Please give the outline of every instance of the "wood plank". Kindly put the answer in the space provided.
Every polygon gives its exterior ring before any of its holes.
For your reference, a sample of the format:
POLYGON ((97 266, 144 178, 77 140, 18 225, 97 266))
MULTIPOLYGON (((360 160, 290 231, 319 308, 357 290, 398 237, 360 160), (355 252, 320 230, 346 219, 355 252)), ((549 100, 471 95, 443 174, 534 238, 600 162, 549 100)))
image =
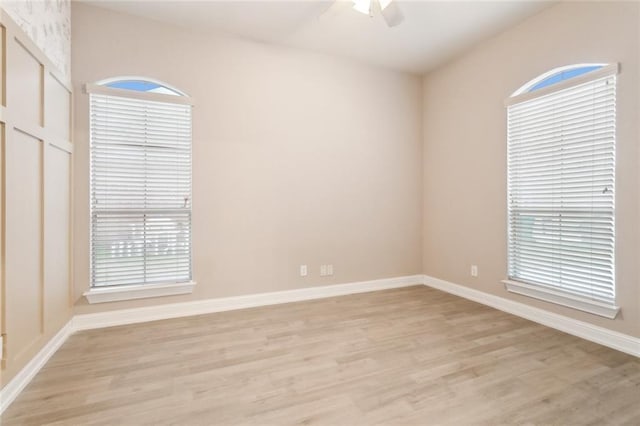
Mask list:
POLYGON ((71 337, 3 416, 2 424, 334 424, 570 424, 593 423, 632 424, 640 418, 640 363, 639 359, 475 303, 422 286, 384 291, 81 332, 71 337))

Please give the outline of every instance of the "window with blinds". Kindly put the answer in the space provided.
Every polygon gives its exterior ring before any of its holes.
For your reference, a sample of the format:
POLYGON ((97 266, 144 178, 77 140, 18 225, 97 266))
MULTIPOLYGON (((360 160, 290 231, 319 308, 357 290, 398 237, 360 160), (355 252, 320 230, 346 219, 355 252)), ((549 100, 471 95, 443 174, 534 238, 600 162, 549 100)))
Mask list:
POLYGON ((616 80, 617 66, 593 68, 579 77, 546 86, 539 81, 532 84, 533 90, 514 96, 508 102, 508 290, 613 318, 618 311, 615 305, 615 265, 614 256, 616 80))
POLYGON ((179 283, 191 281, 191 105, 180 98, 180 94, 157 84, 126 87, 109 85, 96 87, 90 93, 90 162, 91 266, 91 284, 93 288, 117 286, 179 283))

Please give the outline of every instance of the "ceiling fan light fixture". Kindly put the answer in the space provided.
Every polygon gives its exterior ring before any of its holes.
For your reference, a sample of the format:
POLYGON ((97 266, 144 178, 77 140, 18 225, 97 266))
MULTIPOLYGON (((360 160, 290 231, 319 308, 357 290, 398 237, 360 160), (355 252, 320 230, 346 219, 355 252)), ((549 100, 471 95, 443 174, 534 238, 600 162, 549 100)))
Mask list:
POLYGON ((380 10, 385 10, 388 5, 390 4, 392 0, 378 0, 378 2, 380 6, 380 10))

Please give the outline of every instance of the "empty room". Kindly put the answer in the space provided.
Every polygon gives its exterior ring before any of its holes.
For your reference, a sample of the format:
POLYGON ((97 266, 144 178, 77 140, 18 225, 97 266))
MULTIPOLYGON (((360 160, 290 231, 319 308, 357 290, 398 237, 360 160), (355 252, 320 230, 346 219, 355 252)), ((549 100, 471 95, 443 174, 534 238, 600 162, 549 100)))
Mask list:
POLYGON ((0 425, 289 425, 640 425, 640 1, 442 0, 226 0, 0 0, 0 425))

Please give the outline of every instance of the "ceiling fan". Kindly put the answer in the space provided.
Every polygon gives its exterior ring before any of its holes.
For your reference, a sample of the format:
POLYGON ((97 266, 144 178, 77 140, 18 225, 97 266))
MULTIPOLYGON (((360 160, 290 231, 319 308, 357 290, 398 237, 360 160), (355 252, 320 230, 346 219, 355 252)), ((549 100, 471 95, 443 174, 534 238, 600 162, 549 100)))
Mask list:
POLYGON ((379 14, 381 15, 386 23, 390 27, 394 27, 403 22, 404 17, 396 1, 392 0, 334 0, 334 1, 329 8, 323 15, 330 14, 338 14, 343 9, 349 6, 354 10, 372 17, 379 14))

